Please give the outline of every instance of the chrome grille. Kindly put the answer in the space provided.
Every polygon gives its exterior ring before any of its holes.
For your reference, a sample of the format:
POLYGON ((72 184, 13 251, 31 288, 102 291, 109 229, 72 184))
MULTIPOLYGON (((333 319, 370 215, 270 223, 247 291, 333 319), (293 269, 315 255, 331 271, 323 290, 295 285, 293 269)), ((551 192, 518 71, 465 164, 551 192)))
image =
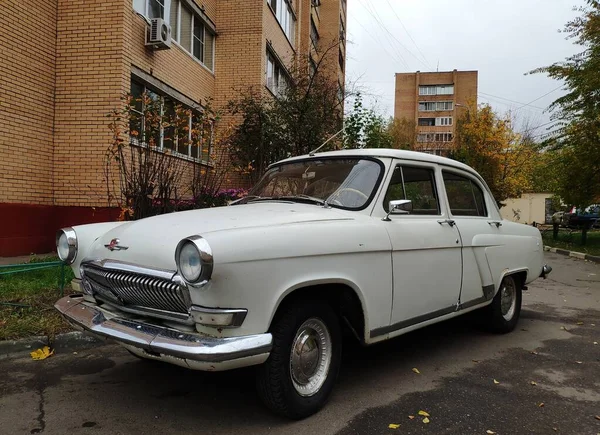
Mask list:
POLYGON ((124 307, 156 310, 187 315, 191 306, 188 290, 167 279, 128 271, 124 271, 83 264, 81 267, 83 284, 86 289, 102 299, 124 307))

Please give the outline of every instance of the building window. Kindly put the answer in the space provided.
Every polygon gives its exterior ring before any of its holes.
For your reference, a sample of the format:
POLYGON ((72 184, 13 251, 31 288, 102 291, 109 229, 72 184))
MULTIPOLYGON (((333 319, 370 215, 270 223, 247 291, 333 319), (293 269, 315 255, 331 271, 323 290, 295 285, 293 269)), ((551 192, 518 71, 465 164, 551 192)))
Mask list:
POLYGON ((133 9, 137 12, 147 17, 152 18, 160 18, 164 19, 168 21, 170 9, 168 4, 169 0, 133 0, 133 9))
POLYGON ((434 126, 436 118, 419 118, 418 121, 418 125, 421 126, 434 126))
POLYGON ((417 142, 422 143, 434 142, 435 140, 435 133, 422 133, 417 135, 417 142))
POLYGON ((340 15, 340 42, 344 44, 345 44, 346 37, 345 34, 345 29, 343 19, 340 15))
POLYGON ((170 9, 170 23, 172 30, 172 38, 186 51, 213 72, 214 60, 214 50, 215 36, 200 16, 192 11, 183 0, 171 0, 170 9))
POLYGON ((435 142, 452 142, 453 138, 453 137, 452 133, 436 133, 435 136, 435 142))
POLYGON ((345 63, 344 58, 341 47, 339 49, 339 65, 342 72, 344 72, 345 63))
POLYGON ((311 79, 317 72, 317 65, 312 56, 309 56, 309 72, 311 79))
POLYGON ((342 9, 344 13, 345 16, 346 13, 346 0, 341 0, 342 9))
POLYGON ((442 101, 440 102, 419 102, 419 111, 449 111, 453 110, 453 101, 442 101))
POLYGON ((131 84, 130 123, 130 134, 131 144, 145 146, 150 145, 161 151, 168 151, 172 154, 209 162, 212 143, 213 126, 212 122, 207 122, 199 111, 187 107, 170 97, 159 93, 147 87, 144 83, 132 79, 131 84), (158 126, 152 127, 146 125, 146 119, 150 115, 158 114, 160 118, 158 126))
POLYGON ((283 95, 287 89, 290 80, 285 69, 278 59, 269 51, 267 51, 266 58, 267 62, 266 69, 266 86, 274 95, 279 96, 283 95))
POLYGON ((454 85, 424 85, 419 87, 419 95, 454 95, 454 85))
POLYGON ((318 15, 319 15, 321 3, 321 0, 311 0, 311 7, 314 8, 317 14, 318 15))
POLYGON ((315 50, 317 49, 318 42, 320 37, 316 26, 314 21, 312 17, 311 16, 310 23, 310 36, 312 45, 315 50))
POLYGON ((343 102, 344 98, 344 88, 341 82, 338 81, 338 88, 337 92, 338 100, 340 103, 343 102))
POLYGON ((437 117, 439 118, 435 118, 435 125, 438 126, 451 126, 453 123, 453 118, 451 117, 437 117))
POLYGON ((291 0, 266 0, 270 7, 274 13, 279 23, 283 29, 285 34, 290 42, 294 45, 294 34, 296 17, 295 16, 292 9, 291 0))

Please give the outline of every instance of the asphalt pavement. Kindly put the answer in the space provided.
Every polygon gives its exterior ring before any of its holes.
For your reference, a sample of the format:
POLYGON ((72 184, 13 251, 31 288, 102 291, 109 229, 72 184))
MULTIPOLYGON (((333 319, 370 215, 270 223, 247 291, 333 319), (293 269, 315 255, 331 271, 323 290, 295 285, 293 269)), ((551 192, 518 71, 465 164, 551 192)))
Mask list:
POLYGON ((470 318, 462 318, 429 327, 369 348, 347 346, 339 380, 329 403, 320 413, 303 421, 292 422, 270 414, 260 403, 254 390, 253 368, 223 373, 203 373, 135 358, 117 345, 105 344, 97 347, 62 349, 46 360, 34 361, 27 357, 0 360, 0 433, 13 434, 233 434, 454 434, 600 434, 600 345, 594 343, 600 342, 600 265, 546 252, 554 271, 548 280, 537 280, 524 295, 524 305, 519 325, 514 332, 506 335, 493 335, 474 327, 470 318), (419 410, 428 413, 428 424, 419 410))

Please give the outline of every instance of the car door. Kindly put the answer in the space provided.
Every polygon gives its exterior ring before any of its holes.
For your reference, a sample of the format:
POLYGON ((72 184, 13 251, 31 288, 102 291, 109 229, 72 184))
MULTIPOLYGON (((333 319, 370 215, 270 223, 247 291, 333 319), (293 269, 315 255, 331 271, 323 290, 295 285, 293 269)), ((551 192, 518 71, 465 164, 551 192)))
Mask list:
POLYGON ((396 161, 383 197, 378 206, 383 214, 387 214, 390 200, 411 199, 413 208, 412 212, 404 214, 389 214, 389 221, 383 222, 391 240, 392 250, 393 295, 390 326, 370 332, 372 337, 395 332, 455 311, 458 300, 461 282, 461 247, 458 232, 451 221, 447 219, 444 201, 440 201, 438 186, 439 182, 439 168, 434 164, 396 161))
MULTIPOLYGON (((468 172, 453 168, 443 168, 441 172, 450 215, 460 233, 463 250, 463 276, 460 300, 462 308, 467 308, 484 303, 492 299, 502 274, 511 262, 509 256, 516 254, 505 246, 511 243, 511 235, 505 235, 501 217, 491 195, 487 189, 478 178, 468 172)), ((519 245, 515 239, 515 250, 519 245)))

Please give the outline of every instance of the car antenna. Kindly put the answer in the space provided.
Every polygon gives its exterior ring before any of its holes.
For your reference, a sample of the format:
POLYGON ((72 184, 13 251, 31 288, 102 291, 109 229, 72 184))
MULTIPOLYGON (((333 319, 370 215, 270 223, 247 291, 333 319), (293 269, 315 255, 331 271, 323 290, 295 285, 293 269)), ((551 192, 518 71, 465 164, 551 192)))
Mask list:
POLYGON ((330 141, 344 131, 344 128, 340 129, 340 130, 330 137, 317 148, 309 153, 309 156, 314 156, 316 152, 320 150, 322 148, 330 141))

